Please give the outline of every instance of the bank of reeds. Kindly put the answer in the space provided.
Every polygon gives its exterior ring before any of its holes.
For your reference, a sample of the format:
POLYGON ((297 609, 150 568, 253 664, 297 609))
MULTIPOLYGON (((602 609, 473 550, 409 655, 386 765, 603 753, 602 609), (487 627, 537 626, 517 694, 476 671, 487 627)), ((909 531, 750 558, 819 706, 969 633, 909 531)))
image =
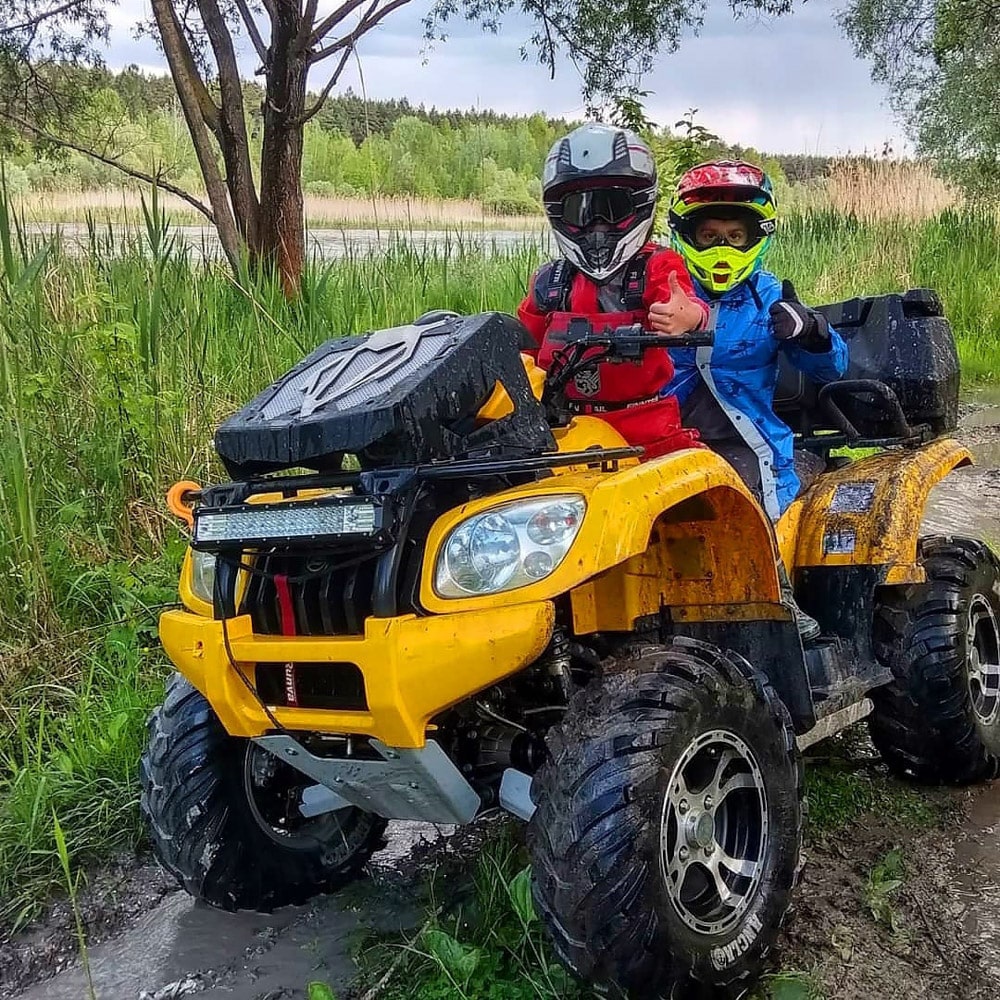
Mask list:
MULTIPOLYGON (((429 308, 513 310, 541 251, 532 240, 486 252, 460 234, 436 244, 402 235, 375 251, 356 251, 309 267, 300 301, 288 303, 278 287, 206 262, 176 242, 159 209, 151 206, 125 229, 92 223, 72 255, 57 239, 31 237, 0 201, 0 927, 31 916, 60 872, 51 816, 58 815, 73 865, 138 842, 135 778, 147 711, 157 701, 166 667, 154 635, 158 610, 173 599, 183 537, 163 510, 163 492, 174 480, 219 478, 210 440, 219 420, 297 361, 307 350, 330 337, 403 323, 429 308)), ((950 210, 931 220, 870 222, 826 211, 793 216, 784 222, 769 262, 778 273, 794 278, 805 302, 925 285, 939 289, 956 330, 968 382, 995 377, 1000 368, 1000 226, 992 215, 950 210)))
MULTIPOLYGON (((377 197, 323 196, 306 193, 304 198, 307 223, 312 228, 450 229, 538 230, 545 224, 540 207, 538 215, 507 215, 490 211, 480 202, 474 200, 421 198, 414 196, 377 197)), ((41 191, 24 193, 18 200, 19 209, 27 221, 35 223, 84 222, 90 214, 104 221, 121 223, 141 213, 142 195, 137 188, 102 188, 82 191, 41 191)), ((160 199, 176 224, 206 225, 205 217, 180 198, 165 192, 160 199)))

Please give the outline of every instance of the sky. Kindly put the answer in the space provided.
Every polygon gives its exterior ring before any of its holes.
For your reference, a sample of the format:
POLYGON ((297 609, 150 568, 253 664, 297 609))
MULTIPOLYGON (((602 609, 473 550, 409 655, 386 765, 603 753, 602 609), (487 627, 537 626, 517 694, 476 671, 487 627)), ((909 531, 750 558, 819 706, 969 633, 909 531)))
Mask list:
MULTIPOLYGON (((697 108, 697 120, 729 142, 753 147, 763 151, 822 155, 881 150, 887 141, 898 154, 908 149, 902 129, 891 117, 885 92, 871 81, 867 64, 856 58, 834 19, 838 2, 810 0, 782 19, 732 18, 727 0, 711 0, 701 35, 686 37, 676 53, 665 54, 644 82, 648 116, 660 125, 671 125, 692 108, 697 108)), ((476 25, 453 24, 448 40, 426 51, 420 21, 427 4, 417 1, 390 16, 359 43, 360 69, 353 60, 342 77, 340 90, 349 86, 371 98, 407 97, 412 103, 441 108, 488 108, 507 113, 542 112, 553 117, 582 118, 579 74, 567 63, 559 66, 554 81, 546 70, 520 58, 520 46, 531 34, 526 18, 509 18, 499 35, 484 34, 476 25)), ((149 38, 135 38, 134 23, 150 17, 148 0, 121 0, 112 11, 112 28, 106 60, 113 69, 134 63, 149 71, 166 72, 163 58, 149 38)), ((321 65, 311 83, 318 90, 323 84, 321 65)), ((255 67, 249 52, 242 61, 249 75, 255 67)), ((320 9, 333 8, 332 0, 323 0, 320 9)))

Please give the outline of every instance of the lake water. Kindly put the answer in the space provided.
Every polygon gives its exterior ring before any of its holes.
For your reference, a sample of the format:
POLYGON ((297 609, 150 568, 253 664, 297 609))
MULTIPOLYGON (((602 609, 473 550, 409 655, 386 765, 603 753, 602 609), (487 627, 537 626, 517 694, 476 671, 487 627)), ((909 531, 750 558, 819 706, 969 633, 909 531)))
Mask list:
MULTIPOLYGON (((553 242, 547 230, 540 231, 468 228, 461 231, 436 229, 420 230, 377 229, 373 228, 346 229, 314 229, 307 233, 307 252, 322 259, 333 259, 384 251, 401 243, 418 250, 480 251, 488 254, 506 252, 527 246, 551 251, 553 242)), ((24 227, 30 239, 39 240, 57 233, 67 251, 78 253, 90 247, 91 231, 84 223, 29 223, 24 227)), ((215 228, 208 226, 170 226, 170 233, 180 246, 184 246, 201 258, 216 258, 222 254, 215 228)), ((140 236, 145 244, 143 230, 117 224, 96 226, 96 239, 102 253, 117 252, 140 236)))

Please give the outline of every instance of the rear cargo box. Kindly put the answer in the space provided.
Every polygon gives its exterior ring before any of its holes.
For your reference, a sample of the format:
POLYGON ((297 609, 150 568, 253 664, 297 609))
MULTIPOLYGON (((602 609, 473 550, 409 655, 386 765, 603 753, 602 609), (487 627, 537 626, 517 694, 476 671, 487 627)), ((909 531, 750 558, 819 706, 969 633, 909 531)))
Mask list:
MULTIPOLYGON (((900 294, 852 299, 844 302, 816 307, 849 343, 850 361, 845 380, 878 380, 893 389, 911 426, 928 424, 936 435, 946 433, 957 427, 960 372, 954 338, 937 294, 930 289, 916 289, 900 294)), ((804 409, 819 426, 823 422, 815 411, 815 389, 784 360, 775 400, 776 411, 798 430, 804 409)), ((837 404, 864 437, 882 437, 892 433, 892 423, 885 409, 871 395, 860 393, 851 396, 837 394, 837 404)))

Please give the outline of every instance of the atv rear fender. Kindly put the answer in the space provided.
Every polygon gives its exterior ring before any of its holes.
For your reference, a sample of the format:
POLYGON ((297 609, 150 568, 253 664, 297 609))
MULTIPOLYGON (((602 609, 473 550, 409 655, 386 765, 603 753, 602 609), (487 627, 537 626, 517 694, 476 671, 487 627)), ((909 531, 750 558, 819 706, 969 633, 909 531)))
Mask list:
POLYGON ((878 583, 889 585, 924 582, 924 572, 917 560, 917 545, 922 517, 931 489, 954 469, 973 463, 970 451, 953 439, 941 439, 914 451, 890 450, 859 460, 843 468, 823 475, 806 495, 785 516, 777 531, 787 559, 794 550, 794 568, 845 566, 878 566, 878 583), (791 527, 797 524, 797 531, 785 531, 785 518, 791 527))

